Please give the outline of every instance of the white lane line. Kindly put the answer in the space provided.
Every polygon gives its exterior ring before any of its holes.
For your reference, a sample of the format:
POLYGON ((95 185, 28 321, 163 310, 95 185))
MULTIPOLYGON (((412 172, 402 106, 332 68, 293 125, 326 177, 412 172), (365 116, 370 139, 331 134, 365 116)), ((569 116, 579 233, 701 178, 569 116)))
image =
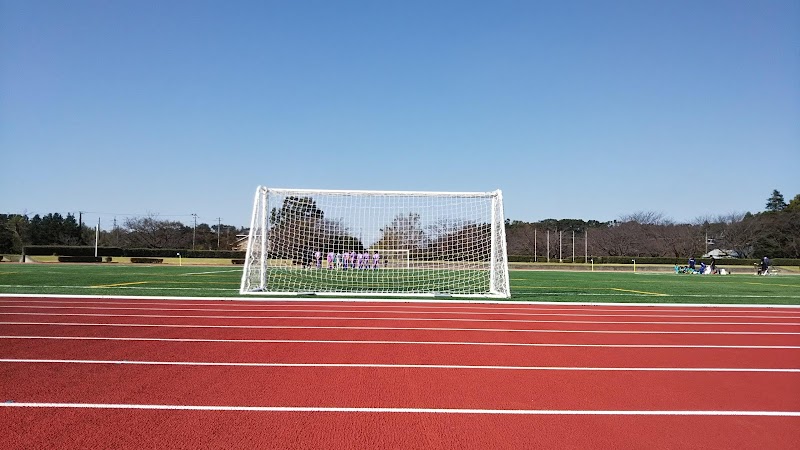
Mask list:
POLYGON ((320 321, 324 320, 339 321, 392 321, 447 322, 494 323, 553 323, 576 324, 634 324, 657 325, 700 325, 704 326, 727 325, 762 326, 800 326, 800 322, 724 322, 676 321, 612 321, 600 320, 596 321, 586 320, 534 320, 512 319, 480 319, 464 318, 378 317, 366 317, 362 316, 352 317, 328 316, 247 316, 225 315, 170 315, 148 314, 110 314, 88 313, 54 313, 32 312, 0 312, 0 316, 14 315, 29 316, 82 317, 115 317, 175 319, 217 319, 240 320, 303 320, 320 321))
MULTIPOLYGON (((122 310, 145 311, 192 311, 215 312, 263 312, 270 313, 275 312, 290 313, 294 312, 307 313, 326 313, 407 314, 428 314, 435 315, 440 314, 510 316, 530 316, 597 317, 640 317, 663 318, 718 318, 767 319, 800 319, 800 316, 744 315, 724 315, 710 314, 702 315, 680 314, 629 314, 545 313, 506 312, 438 311, 413 311, 391 310, 362 310, 340 309, 254 309, 202 308, 171 308, 137 307, 99 306, 44 306, 24 304, 25 305, 0 305, 0 308, 51 309, 84 310, 122 310)), ((18 312, 14 314, 26 314, 18 312)))
POLYGON ((301 340, 279 339, 212 339, 190 338, 161 338, 127 337, 68 336, 0 336, 0 339, 41 340, 76 340, 164 342, 232 343, 301 344, 329 344, 360 345, 411 345, 474 346, 509 347, 574 347, 597 348, 652 348, 697 349, 800 349, 800 346, 758 345, 715 345, 663 344, 587 344, 490 342, 429 341, 389 341, 367 340, 301 340))
POLYGON ((435 408, 343 407, 276 406, 236 406, 214 405, 177 405, 155 404, 112 404, 90 403, 47 403, 25 402, 6 402, 0 404, 3 407, 40 408, 108 409, 159 410, 222 411, 251 412, 298 412, 321 413, 401 413, 424 414, 472 414, 495 415, 607 415, 630 416, 748 416, 771 417, 800 417, 800 412, 792 411, 755 411, 733 410, 546 410, 492 409, 457 409, 435 408))
POLYGON ((207 306, 212 302, 222 302, 232 306, 240 305, 250 307, 260 304, 270 307, 330 307, 332 303, 341 308, 380 308, 454 310, 465 310, 515 311, 575 311, 632 312, 658 311, 703 313, 704 312, 749 313, 754 312, 778 314, 797 314, 800 305, 756 304, 730 304, 634 303, 616 304, 611 302, 601 303, 567 302, 477 301, 451 301, 444 303, 440 300, 343 299, 267 298, 222 297, 156 297, 161 301, 151 301, 155 298, 150 296, 47 295, 33 294, 0 294, 0 298, 26 298, 30 300, 0 300, 6 303, 31 303, 62 304, 66 303, 124 305, 154 305, 207 306), (97 299, 118 299, 113 301, 89 301, 97 299), (182 301, 201 301, 201 303, 179 303, 182 301), (135 302, 125 303, 128 299, 135 302), (42 300, 48 298, 53 300, 42 300), (370 305, 364 303, 375 303, 370 305))
POLYGON ((189 324, 152 324, 130 323, 81 323, 59 322, 0 322, 0 325, 75 326, 122 327, 186 328, 195 329, 207 328, 212 329, 289 329, 312 330, 369 330, 392 331, 439 331, 472 332, 496 332, 501 333, 505 332, 534 333, 589 333, 612 334, 692 334, 715 335, 800 335, 800 332, 737 331, 733 330, 709 331, 664 331, 642 330, 569 330, 547 329, 504 329, 482 328, 453 328, 431 327, 376 327, 354 326, 291 326, 269 325, 211 325, 189 324))
POLYGON ((637 372, 747 372, 770 373, 800 373, 800 368, 725 368, 703 367, 629 367, 535 366, 467 365, 409 364, 386 364, 364 363, 359 364, 333 363, 271 363, 249 362, 153 361, 109 360, 80 360, 0 358, 0 363, 53 364, 79 364, 181 366, 239 367, 257 367, 280 368, 290 367, 309 368, 357 368, 400 369, 437 369, 460 370, 509 370, 532 371, 590 371, 637 372))

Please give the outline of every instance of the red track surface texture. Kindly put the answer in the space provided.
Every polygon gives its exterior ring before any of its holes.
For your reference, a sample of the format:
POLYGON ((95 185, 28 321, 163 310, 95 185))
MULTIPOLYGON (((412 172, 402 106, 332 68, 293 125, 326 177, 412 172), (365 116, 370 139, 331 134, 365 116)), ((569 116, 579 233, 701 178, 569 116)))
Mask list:
POLYGON ((604 306, 505 304, 313 302, 25 298, 2 297, 0 309, 0 448, 467 448, 796 448, 800 438, 800 309, 604 306))

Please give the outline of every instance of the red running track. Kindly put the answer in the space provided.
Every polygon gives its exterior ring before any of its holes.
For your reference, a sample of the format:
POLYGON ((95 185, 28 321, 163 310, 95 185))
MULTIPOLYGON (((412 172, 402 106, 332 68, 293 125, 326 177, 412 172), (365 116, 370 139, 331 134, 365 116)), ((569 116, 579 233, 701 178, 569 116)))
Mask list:
POLYGON ((789 308, 717 308, 499 304, 191 301, 108 299, 0 299, 0 402, 0 444, 7 448, 201 448, 534 448, 790 448, 800 440, 800 331, 800 310, 789 308))

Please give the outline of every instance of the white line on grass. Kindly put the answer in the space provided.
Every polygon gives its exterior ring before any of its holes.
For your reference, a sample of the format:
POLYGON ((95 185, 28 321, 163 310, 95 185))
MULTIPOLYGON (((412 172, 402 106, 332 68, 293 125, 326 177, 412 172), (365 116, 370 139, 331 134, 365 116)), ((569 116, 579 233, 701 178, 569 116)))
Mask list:
POLYGON ((329 344, 360 345, 434 345, 452 346, 535 347, 574 347, 597 348, 644 348, 717 349, 800 349, 800 346, 756 345, 726 345, 652 344, 579 344, 557 343, 525 343, 503 342, 469 342, 447 341, 388 341, 366 340, 300 340, 278 339, 212 339, 190 338, 159 338, 125 337, 71 336, 0 336, 0 339, 61 340, 137 341, 148 342, 187 342, 210 343, 246 343, 285 344, 329 344))
MULTIPOLYGON (((576 317, 640 317, 663 318, 732 318, 755 319, 800 319, 800 316, 770 315, 691 314, 600 314, 578 313, 538 313, 493 311, 486 312, 478 311, 415 311, 393 310, 363 310, 341 309, 316 309, 312 308, 300 309, 288 309, 284 308, 274 309, 252 309, 242 308, 238 309, 222 308, 174 308, 140 307, 100 306, 68 306, 32 305, 28 302, 19 301, 20 305, 0 305, 1 308, 49 309, 86 310, 121 310, 144 311, 193 311, 216 312, 282 312, 289 313, 293 312, 342 313, 391 314, 428 314, 435 315, 442 314, 508 316, 540 316, 549 317, 553 316, 576 317)), ((98 302, 104 304, 119 304, 111 302, 98 302)), ((638 312, 642 310, 632 310, 638 312)))
POLYGON ((643 330, 565 330, 543 329, 503 329, 481 328, 450 328, 428 327, 370 327, 348 326, 290 326, 268 325, 216 325, 182 324, 98 323, 41 322, 0 322, 0 325, 37 325, 60 326, 88 326, 111 327, 144 327, 167 328, 187 328, 198 329, 202 328, 219 329, 296 329, 353 330, 438 331, 477 332, 510 332, 533 333, 590 333, 613 334, 700 334, 723 335, 800 335, 800 332, 771 332, 726 330, 716 331, 665 331, 643 330))
POLYGON ((800 412, 790 411, 753 411, 731 410, 544 410, 486 409, 409 408, 353 407, 320 407, 298 406, 247 406, 136 404, 45 403, 23 402, 6 402, 0 403, 2 407, 42 408, 106 409, 161 410, 218 411, 247 412, 278 412, 341 413, 370 413, 455 414, 512 415, 596 415, 639 416, 748 416, 771 417, 800 417, 800 412))
POLYGON ((459 370, 510 370, 533 371, 574 371, 653 372, 746 372, 769 373, 800 373, 800 368, 726 368, 704 367, 597 367, 535 366, 465 365, 411 364, 380 364, 368 363, 356 364, 334 363, 271 363, 249 362, 211 362, 189 361, 142 361, 120 360, 73 360, 51 359, 11 359, 1 358, 0 363, 59 364, 81 364, 183 366, 240 367, 254 367, 277 368, 289 367, 310 368, 357 368, 400 369, 436 369, 459 370))
POLYGON ((241 269, 234 269, 232 270, 224 270, 214 271, 196 272, 179 274, 178 276, 185 276, 198 275, 213 274, 224 273, 237 272, 241 273, 241 269))
POLYGON ((688 321, 605 321, 571 320, 533 320, 511 319, 482 319, 460 318, 425 318, 413 317, 409 318, 397 317, 352 317, 330 316, 247 316, 225 315, 168 315, 146 314, 110 314, 88 313, 54 313, 32 312, 0 312, 0 316, 7 315, 40 316, 114 317, 182 319, 188 318, 197 319, 262 320, 305 320, 320 321, 324 320, 339 321, 383 321, 458 322, 483 323, 487 322, 496 323, 554 323, 577 324, 635 324, 658 325, 701 325, 705 326, 726 325, 759 326, 800 326, 800 322, 710 322, 688 321))

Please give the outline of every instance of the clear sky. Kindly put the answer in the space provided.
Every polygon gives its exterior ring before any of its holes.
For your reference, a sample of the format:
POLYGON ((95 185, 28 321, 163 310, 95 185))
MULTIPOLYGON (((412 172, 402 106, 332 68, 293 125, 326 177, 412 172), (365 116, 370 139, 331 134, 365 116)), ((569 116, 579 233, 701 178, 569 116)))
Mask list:
POLYGON ((773 189, 779 189, 788 200, 800 192, 800 3, 796 0, 457 1, 441 0, 365 1, 0 0, 0 213, 86 212, 83 219, 91 223, 102 217, 104 229, 114 216, 157 214, 189 224, 195 212, 199 222, 247 225, 256 187, 392 190, 476 191, 504 190, 506 218, 528 221, 556 218, 610 220, 639 211, 657 211, 677 221, 691 221, 700 216, 762 210, 773 189))

